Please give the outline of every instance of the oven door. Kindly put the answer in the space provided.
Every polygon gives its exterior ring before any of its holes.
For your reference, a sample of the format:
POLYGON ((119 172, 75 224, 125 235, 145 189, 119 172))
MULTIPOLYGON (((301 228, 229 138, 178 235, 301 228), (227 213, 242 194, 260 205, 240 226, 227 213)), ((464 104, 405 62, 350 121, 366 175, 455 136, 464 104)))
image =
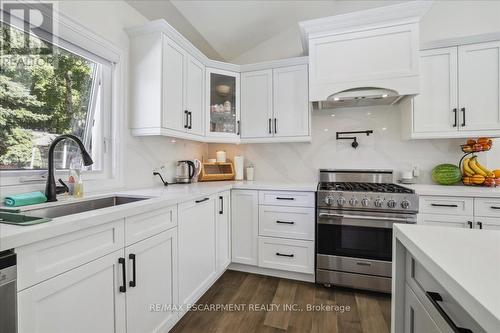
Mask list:
POLYGON ((318 210, 317 233, 317 254, 322 255, 346 257, 387 261, 392 261, 392 228, 394 223, 416 223, 416 219, 415 215, 408 214, 380 213, 356 211, 330 210, 323 210, 318 210))

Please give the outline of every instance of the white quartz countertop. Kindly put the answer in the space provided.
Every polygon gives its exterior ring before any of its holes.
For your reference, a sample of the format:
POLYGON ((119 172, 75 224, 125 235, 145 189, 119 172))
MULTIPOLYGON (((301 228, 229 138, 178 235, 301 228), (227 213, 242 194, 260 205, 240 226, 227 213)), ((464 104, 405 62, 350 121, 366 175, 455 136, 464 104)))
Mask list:
POLYGON ((455 299, 487 332, 500 332, 500 231, 492 230, 475 230, 445 227, 415 225, 395 224, 394 235, 455 299))
POLYGON ((30 210, 43 207, 116 195, 145 197, 150 199, 71 215, 55 218, 49 222, 31 226, 20 226, 5 224, 0 224, 0 251, 18 247, 67 233, 80 230, 107 222, 113 219, 117 220, 125 217, 143 213, 162 207, 166 207, 223 191, 234 189, 289 191, 304 191, 309 192, 316 191, 317 183, 289 183, 233 181, 225 182, 208 182, 189 184, 173 184, 173 185, 123 191, 117 191, 90 196, 80 199, 61 199, 57 202, 21 207, 17 207, 22 210, 30 210))
POLYGON ((449 196, 479 197, 500 198, 500 187, 493 188, 473 186, 455 185, 446 186, 442 185, 424 184, 418 184, 410 185, 400 184, 403 186, 414 189, 416 193, 420 195, 449 196))

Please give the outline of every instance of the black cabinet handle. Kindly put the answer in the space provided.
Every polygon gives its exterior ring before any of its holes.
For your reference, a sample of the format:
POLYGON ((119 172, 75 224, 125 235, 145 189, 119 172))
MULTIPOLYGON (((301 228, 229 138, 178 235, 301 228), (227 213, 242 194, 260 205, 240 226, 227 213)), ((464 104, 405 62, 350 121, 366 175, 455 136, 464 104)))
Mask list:
POLYGON ((431 203, 431 206, 438 207, 445 207, 454 208, 458 208, 458 205, 454 204, 439 204, 431 203))
POLYGON ((462 122, 461 126, 466 126, 466 110, 464 106, 462 109, 461 107, 461 111, 463 114, 462 122))
POLYGON ((136 287, 136 255, 134 254, 129 254, 129 259, 132 260, 132 279, 129 283, 129 286, 132 287, 136 287))
POLYGON ((189 120, 189 112, 188 110, 184 110, 185 116, 185 121, 184 128, 187 128, 185 129, 189 128, 189 124, 188 126, 189 120))
POLYGON ((284 254, 277 252, 276 254, 277 256, 290 257, 290 258, 294 257, 294 254, 284 254))
POLYGON ((220 203, 220 207, 219 214, 222 215, 223 213, 223 206, 224 204, 223 200, 223 196, 219 196, 220 203))
POLYGON ((454 115, 454 122, 453 127, 457 127, 458 125, 458 115, 457 108, 455 108, 453 109, 454 115))
POLYGON ((471 221, 467 221, 467 225, 468 224, 470 229, 474 228, 473 227, 473 222, 471 221))
POLYGON ((272 134, 272 120, 273 119, 269 118, 268 127, 268 133, 271 134, 272 134))
POLYGON ((209 200, 209 198, 203 198, 205 199, 196 200, 195 203, 199 203, 204 202, 209 200))
POLYGON ((277 200, 295 200, 295 198, 285 197, 276 197, 277 200))
POLYGON ((277 134, 277 118, 274 118, 274 133, 277 134))
POLYGON ((125 262, 125 258, 119 258, 118 261, 119 264, 122 265, 122 276, 123 284, 119 287, 119 291, 124 293, 125 291, 126 293, 126 273, 125 262))
POLYGON ((278 221, 280 220, 276 221, 276 223, 281 224, 287 224, 292 225, 296 223, 292 221, 278 221))
POLYGON ((188 129, 192 129, 192 112, 188 112, 189 118, 189 124, 188 129))
POLYGON ((483 229, 483 223, 481 222, 477 222, 477 224, 479 228, 479 229, 483 229))
POLYGON ((443 300, 440 294, 436 292, 426 292, 426 294, 430 301, 437 310, 439 313, 452 329, 454 333, 473 333, 470 329, 459 327, 454 323, 439 304, 438 302, 442 302, 443 300))
POLYGON ((241 124, 239 120, 237 122, 237 133, 235 134, 240 135, 241 129, 241 124))
POLYGON ((500 207, 498 206, 492 206, 490 207, 491 209, 500 210, 500 207))

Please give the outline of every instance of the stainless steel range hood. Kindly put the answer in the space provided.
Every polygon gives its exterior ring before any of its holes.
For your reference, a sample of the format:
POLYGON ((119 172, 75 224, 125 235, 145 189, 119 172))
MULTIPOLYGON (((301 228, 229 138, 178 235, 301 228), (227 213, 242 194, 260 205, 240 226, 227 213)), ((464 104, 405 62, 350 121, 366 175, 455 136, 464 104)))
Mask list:
POLYGON ((399 95, 396 91, 388 89, 372 87, 365 87, 363 88, 356 88, 347 90, 330 95, 326 101, 316 101, 312 102, 313 109, 317 110, 350 107, 374 106, 381 105, 393 105, 398 103, 401 99, 405 97, 404 95, 399 95))

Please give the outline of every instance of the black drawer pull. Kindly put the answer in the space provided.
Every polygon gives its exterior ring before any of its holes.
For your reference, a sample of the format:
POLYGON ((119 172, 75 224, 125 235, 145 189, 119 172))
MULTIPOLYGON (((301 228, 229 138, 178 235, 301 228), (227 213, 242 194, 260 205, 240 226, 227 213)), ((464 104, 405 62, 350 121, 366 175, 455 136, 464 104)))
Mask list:
POLYGON ((296 223, 292 221, 281 221, 277 220, 276 223, 281 224, 287 224, 292 225, 296 223))
POLYGON ((468 224, 470 229, 474 228, 473 227, 473 222, 471 221, 467 221, 467 225, 468 224))
POLYGON ((132 287, 136 287, 136 255, 134 254, 129 254, 129 259, 132 260, 132 279, 129 283, 129 286, 132 287))
POLYGON ((272 128, 271 130, 272 124, 272 120, 273 119, 269 118, 268 127, 268 133, 271 134, 272 134, 272 128))
POLYGON ((276 255, 279 256, 288 257, 293 258, 294 256, 294 254, 284 254, 277 252, 276 255))
POLYGON ((184 110, 185 116, 185 121, 184 128, 188 129, 187 128, 189 127, 188 123, 189 125, 189 112, 188 110, 184 110))
POLYGON ((458 205, 454 204, 439 204, 431 203, 431 206, 438 207, 445 207, 454 208, 458 208, 458 205))
POLYGON ((203 198, 205 199, 196 200, 195 203, 199 203, 204 202, 209 200, 209 198, 203 198))
POLYGON ((285 197, 276 197, 277 200, 291 200, 291 201, 295 200, 295 198, 285 197))
POLYGON ((125 262, 125 258, 119 258, 118 261, 119 264, 122 265, 122 278, 123 284, 119 287, 119 291, 124 293, 125 291, 126 293, 126 277, 125 262))
POLYGON ((479 228, 479 229, 483 229, 483 223, 481 222, 477 222, 477 224, 479 228))
POLYGON ((223 196, 219 196, 220 203, 220 207, 219 214, 222 215, 224 213, 223 210, 224 203, 223 198, 223 196))
POLYGON ((443 300, 440 294, 436 292, 426 292, 426 294, 429 299, 434 306, 443 318, 453 330, 453 332, 460 333, 474 333, 469 329, 460 327, 456 326, 456 325, 446 313, 439 304, 438 302, 442 302, 443 300))
POLYGON ((499 210, 500 210, 500 206, 491 206, 490 208, 492 209, 499 210))

